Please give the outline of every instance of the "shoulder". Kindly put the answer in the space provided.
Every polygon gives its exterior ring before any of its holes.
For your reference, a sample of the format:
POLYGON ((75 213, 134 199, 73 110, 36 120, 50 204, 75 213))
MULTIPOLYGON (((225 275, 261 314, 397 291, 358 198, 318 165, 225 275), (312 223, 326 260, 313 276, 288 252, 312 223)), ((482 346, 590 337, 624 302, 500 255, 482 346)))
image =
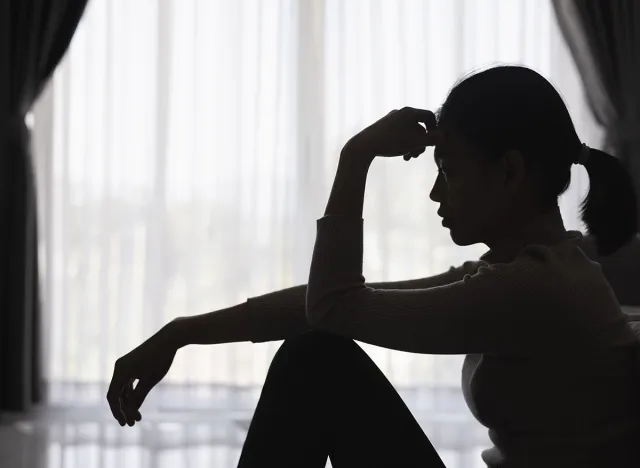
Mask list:
POLYGON ((497 290, 510 294, 513 304, 526 308, 554 305, 565 308, 573 304, 584 293, 579 286, 588 287, 588 283, 599 280, 599 264, 591 261, 577 248, 571 245, 549 246, 535 244, 524 247, 512 261, 501 263, 476 262, 466 268, 477 270, 468 277, 464 277, 464 281, 497 285, 497 290))
POLYGON ((525 248, 507 271, 511 274, 530 282, 529 291, 533 294, 540 294, 547 298, 548 302, 562 308, 568 316, 584 321, 592 319, 599 322, 604 316, 615 317, 619 314, 619 306, 614 293, 604 274, 600 263, 593 260, 580 248, 574 243, 569 241, 555 246, 532 245, 525 248))
POLYGON ((553 246, 533 244, 522 249, 513 261, 492 263, 484 260, 468 261, 455 268, 459 280, 472 288, 491 290, 509 297, 513 304, 529 309, 534 305, 538 307, 543 304, 575 309, 577 304, 598 296, 599 300, 610 300, 607 281, 604 277, 600 264, 592 260, 573 242, 569 241, 553 246))
POLYGON ((476 274, 479 268, 485 266, 489 265, 486 261, 480 260, 470 260, 464 262, 460 265, 456 266, 451 266, 448 272, 451 273, 455 273, 462 278, 464 275, 469 274, 471 275, 476 274))

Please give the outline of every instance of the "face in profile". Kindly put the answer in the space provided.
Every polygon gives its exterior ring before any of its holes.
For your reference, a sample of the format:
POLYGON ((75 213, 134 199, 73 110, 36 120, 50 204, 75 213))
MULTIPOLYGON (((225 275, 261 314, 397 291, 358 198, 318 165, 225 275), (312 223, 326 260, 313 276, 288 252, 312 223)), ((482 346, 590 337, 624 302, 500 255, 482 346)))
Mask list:
POLYGON ((441 128, 444 136, 442 143, 435 146, 434 157, 439 172, 430 195, 431 200, 439 204, 438 212, 443 218, 443 225, 450 230, 451 239, 459 246, 465 246, 483 242, 490 238, 503 217, 505 196, 500 181, 499 164, 483 157, 451 128, 441 128))

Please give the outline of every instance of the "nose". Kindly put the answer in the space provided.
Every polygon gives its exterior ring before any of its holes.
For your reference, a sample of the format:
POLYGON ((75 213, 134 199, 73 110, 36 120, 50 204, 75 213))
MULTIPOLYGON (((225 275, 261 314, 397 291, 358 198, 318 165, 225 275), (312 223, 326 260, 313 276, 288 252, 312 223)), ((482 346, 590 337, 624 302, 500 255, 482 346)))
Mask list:
POLYGON ((439 173, 438 175, 431 191, 429 195, 430 199, 435 202, 442 203, 444 200, 444 195, 442 187, 440 183, 441 176, 439 173))

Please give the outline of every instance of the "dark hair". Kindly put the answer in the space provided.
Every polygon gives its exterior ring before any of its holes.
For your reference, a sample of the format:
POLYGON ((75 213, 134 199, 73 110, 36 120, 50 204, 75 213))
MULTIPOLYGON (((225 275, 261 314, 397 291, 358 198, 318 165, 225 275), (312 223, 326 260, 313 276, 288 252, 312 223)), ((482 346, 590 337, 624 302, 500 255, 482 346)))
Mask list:
MULTIPOLYGON (((438 125, 450 125, 467 141, 488 157, 498 159, 507 149, 519 150, 523 155, 527 169, 537 175, 540 182, 541 208, 546 211, 556 206, 558 197, 570 186, 571 166, 580 154, 582 144, 563 99, 550 82, 536 72, 525 67, 508 65, 495 67, 466 76, 453 87, 443 105, 436 113, 438 125)), ((612 254, 633 238, 638 231, 637 201, 632 180, 626 169, 618 159, 602 151, 591 148, 585 165, 590 181, 589 192, 581 204, 580 213, 588 234, 594 236, 599 255, 612 254)))

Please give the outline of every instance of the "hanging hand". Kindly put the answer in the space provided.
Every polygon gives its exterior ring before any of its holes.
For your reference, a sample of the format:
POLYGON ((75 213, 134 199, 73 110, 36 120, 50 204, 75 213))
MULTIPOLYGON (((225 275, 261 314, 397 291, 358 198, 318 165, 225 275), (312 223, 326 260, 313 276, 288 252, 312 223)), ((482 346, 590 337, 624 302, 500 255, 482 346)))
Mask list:
POLYGON ((126 424, 133 426, 136 421, 140 421, 142 417, 139 409, 151 389, 166 375, 170 368, 178 348, 174 343, 170 323, 136 348, 116 361, 112 378, 107 395, 107 399, 112 413, 122 427, 126 424), (134 389, 132 383, 138 379, 138 383, 134 389))
POLYGON ((441 141, 442 137, 436 126, 436 118, 432 111, 406 107, 399 110, 394 110, 350 139, 345 147, 368 155, 388 157, 403 156, 405 160, 417 157, 424 152, 427 146, 433 146, 441 141), (425 124, 424 128, 421 123, 425 124))

